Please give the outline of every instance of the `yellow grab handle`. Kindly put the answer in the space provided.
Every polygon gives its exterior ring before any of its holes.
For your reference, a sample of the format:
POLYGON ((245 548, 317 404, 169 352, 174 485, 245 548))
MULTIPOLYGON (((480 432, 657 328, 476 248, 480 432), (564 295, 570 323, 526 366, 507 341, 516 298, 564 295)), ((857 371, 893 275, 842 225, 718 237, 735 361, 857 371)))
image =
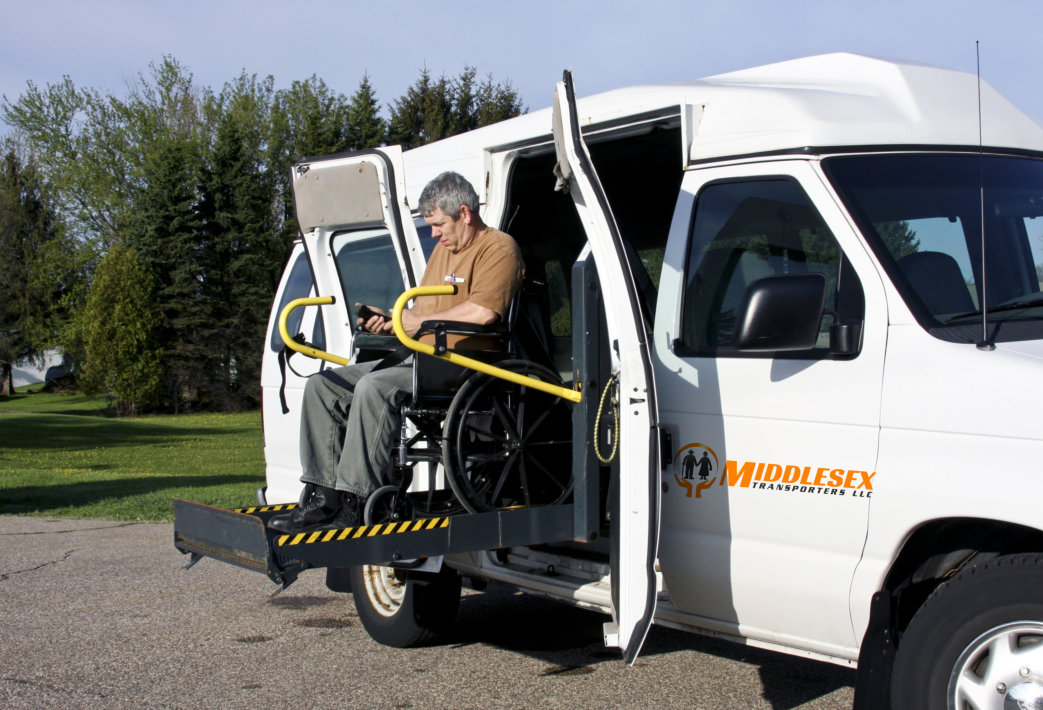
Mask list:
POLYGON ((449 295, 456 292, 456 287, 452 285, 444 286, 423 286, 410 289, 399 296, 394 305, 392 315, 392 322, 395 334, 402 343, 414 351, 430 355, 479 372, 520 385, 532 388, 577 403, 582 399, 582 392, 545 382, 501 368, 452 352, 448 352, 442 355, 437 354, 433 345, 423 343, 410 337, 405 331, 400 318, 407 302, 416 297, 422 296, 449 295))
POLYGON ((323 297, 300 298, 290 301, 282 310, 279 317, 278 326, 280 335, 286 346, 293 350, 312 357, 329 361, 339 365, 347 365, 350 361, 346 358, 336 355, 299 343, 289 335, 287 324, 289 314, 296 308, 313 305, 325 305, 334 303, 335 299, 331 296, 323 297))

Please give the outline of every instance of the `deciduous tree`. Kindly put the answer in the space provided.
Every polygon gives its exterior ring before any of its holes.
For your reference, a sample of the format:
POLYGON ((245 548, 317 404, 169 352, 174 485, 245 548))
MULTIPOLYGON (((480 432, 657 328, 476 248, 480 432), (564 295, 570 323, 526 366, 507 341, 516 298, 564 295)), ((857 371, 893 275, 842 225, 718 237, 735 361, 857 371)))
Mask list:
POLYGON ((98 265, 81 319, 85 342, 85 357, 81 380, 87 388, 108 393, 121 413, 134 414, 156 403, 162 390, 162 352, 156 336, 162 318, 155 301, 151 272, 139 261, 135 250, 116 242, 98 265))

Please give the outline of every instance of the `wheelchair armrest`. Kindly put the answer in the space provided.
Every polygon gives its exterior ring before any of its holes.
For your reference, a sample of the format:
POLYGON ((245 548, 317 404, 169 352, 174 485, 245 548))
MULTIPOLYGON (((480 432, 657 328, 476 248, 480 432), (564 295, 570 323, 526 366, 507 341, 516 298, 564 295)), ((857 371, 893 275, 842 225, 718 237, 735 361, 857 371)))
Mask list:
POLYGON ((447 334, 481 337, 493 340, 502 348, 506 347, 509 335, 509 331, 506 325, 500 323, 488 325, 482 325, 468 322, 450 321, 423 321, 414 336, 418 341, 423 334, 432 334, 434 338, 434 346, 437 354, 444 354, 448 351, 447 334))

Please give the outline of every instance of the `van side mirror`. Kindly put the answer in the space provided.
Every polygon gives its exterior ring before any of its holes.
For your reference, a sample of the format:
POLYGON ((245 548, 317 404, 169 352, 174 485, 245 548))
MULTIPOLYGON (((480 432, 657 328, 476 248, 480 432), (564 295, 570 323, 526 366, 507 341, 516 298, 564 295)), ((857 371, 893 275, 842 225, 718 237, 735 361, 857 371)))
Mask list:
POLYGON ((747 287, 736 317, 734 344, 739 351, 760 352, 809 350, 817 344, 826 295, 826 278, 819 272, 770 276, 758 279, 747 287))

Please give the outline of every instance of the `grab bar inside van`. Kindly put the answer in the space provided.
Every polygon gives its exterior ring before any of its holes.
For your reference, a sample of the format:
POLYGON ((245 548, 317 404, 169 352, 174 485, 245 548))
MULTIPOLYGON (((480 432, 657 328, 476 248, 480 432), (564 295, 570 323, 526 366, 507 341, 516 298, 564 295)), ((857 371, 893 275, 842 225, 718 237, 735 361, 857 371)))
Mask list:
POLYGON ((278 322, 279 334, 287 347, 310 357, 321 359, 340 365, 348 365, 350 360, 299 342, 289 335, 287 323, 290 313, 297 308, 313 305, 327 305, 335 302, 335 298, 331 296, 324 297, 313 297, 293 299, 281 310, 278 322))
MULTIPOLYGON (((577 403, 582 400, 581 391, 560 386, 514 372, 452 352, 438 354, 434 345, 423 343, 409 336, 402 325, 401 316, 406 304, 415 297, 455 294, 456 287, 452 285, 416 287, 408 290, 399 296, 393 308, 392 321, 395 333, 401 343, 412 350, 446 360, 463 367, 541 391, 577 403)), ((331 296, 293 299, 280 312, 278 323, 280 336, 287 347, 310 357, 321 359, 340 365, 348 365, 351 360, 296 341, 289 333, 287 326, 290 313, 297 308, 315 305, 327 305, 335 303, 335 298, 331 296)))

